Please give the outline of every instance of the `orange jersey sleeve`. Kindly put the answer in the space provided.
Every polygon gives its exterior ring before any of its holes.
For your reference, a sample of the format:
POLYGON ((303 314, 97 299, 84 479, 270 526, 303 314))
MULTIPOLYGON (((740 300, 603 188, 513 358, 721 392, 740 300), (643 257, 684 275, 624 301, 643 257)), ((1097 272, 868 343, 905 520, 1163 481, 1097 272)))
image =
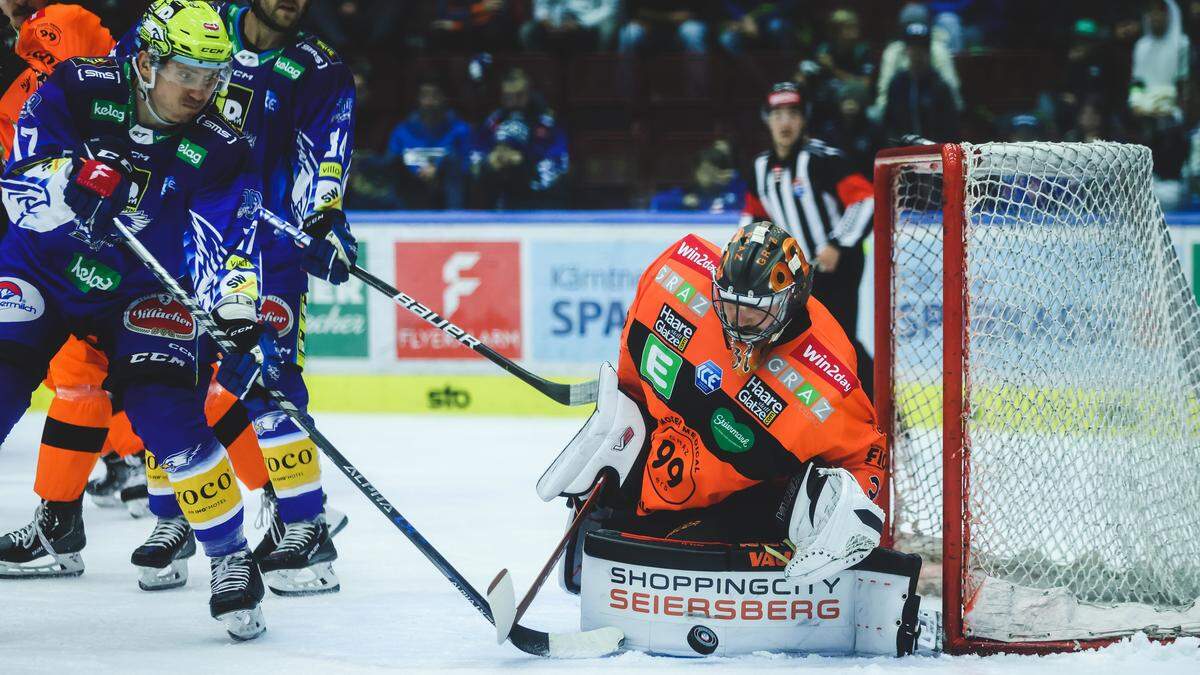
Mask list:
POLYGON ((115 45, 115 41, 96 15, 77 5, 53 4, 34 14, 21 25, 15 50, 30 66, 19 75, 0 98, 0 151, 6 160, 11 148, 16 121, 25 102, 59 63, 73 57, 107 55, 115 45))
POLYGON ((81 6, 65 4, 53 4, 34 14, 22 24, 16 46, 16 53, 34 69, 45 74, 50 74, 58 64, 70 58, 82 56, 106 56, 115 46, 115 41, 96 15, 81 6))
POLYGON ((623 331, 618 373, 622 390, 639 402, 651 420, 638 509, 640 513, 706 507, 761 482, 784 479, 802 471, 805 462, 816 458, 851 471, 872 499, 879 494, 883 479, 885 437, 876 429, 874 411, 856 378, 853 348, 828 311, 816 299, 808 301, 812 324, 789 341, 775 346, 752 374, 733 370, 730 353, 710 298, 712 272, 719 260, 720 248, 690 234, 658 257, 642 277, 623 331))

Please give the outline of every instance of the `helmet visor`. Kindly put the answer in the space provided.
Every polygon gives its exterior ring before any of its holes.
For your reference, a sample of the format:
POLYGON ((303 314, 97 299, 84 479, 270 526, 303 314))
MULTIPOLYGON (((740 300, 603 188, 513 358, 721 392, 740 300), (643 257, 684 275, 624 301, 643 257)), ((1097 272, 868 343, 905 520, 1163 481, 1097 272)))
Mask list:
POLYGON ((231 66, 230 62, 218 63, 206 63, 194 62, 190 59, 176 56, 169 59, 159 67, 157 75, 167 81, 187 89, 197 90, 210 94, 223 89, 228 84, 231 74, 231 66))
POLYGON ((752 345, 767 339, 782 329, 786 324, 791 303, 791 298, 795 287, 794 283, 772 294, 760 296, 739 294, 731 289, 722 287, 718 281, 713 280, 713 301, 719 320, 730 339, 752 345))

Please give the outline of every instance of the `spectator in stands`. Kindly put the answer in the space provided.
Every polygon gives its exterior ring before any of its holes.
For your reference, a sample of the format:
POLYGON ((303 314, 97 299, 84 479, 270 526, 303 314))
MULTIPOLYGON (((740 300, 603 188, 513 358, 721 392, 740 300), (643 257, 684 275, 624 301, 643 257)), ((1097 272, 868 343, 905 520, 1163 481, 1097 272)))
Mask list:
MULTIPOLYGON (((517 3, 513 0, 427 0, 423 4, 432 5, 428 23, 428 34, 429 46, 434 50, 461 51, 505 51, 514 48, 517 28, 520 24, 517 3)), ((390 3, 395 0, 383 0, 390 3)))
POLYGON ((533 18, 525 23, 520 30, 521 45, 525 50, 564 52, 587 50, 607 51, 612 48, 620 5, 619 0, 533 0, 533 18))
POLYGON ((1181 97, 1187 93, 1190 39, 1183 33, 1180 12, 1175 0, 1153 0, 1147 4, 1143 19, 1144 34, 1134 45, 1132 60, 1133 66, 1129 104, 1136 116, 1178 116, 1183 107, 1181 97))
POLYGON ((796 28, 796 15, 799 4, 798 0, 727 0, 722 2, 724 23, 717 40, 725 50, 733 54, 739 54, 748 49, 765 49, 788 51, 797 49, 796 28))
POLYGON ((471 154, 471 166, 476 179, 473 201, 482 208, 503 210, 556 208, 565 204, 565 176, 568 166, 567 140, 553 113, 533 91, 529 76, 521 68, 513 68, 506 73, 500 84, 501 107, 490 115, 480 127, 474 149, 471 154))
MULTIPOLYGON (((881 119, 887 107, 889 90, 893 79, 898 73, 909 69, 907 32, 910 26, 918 24, 928 27, 929 23, 928 11, 924 6, 910 3, 902 11, 900 16, 901 37, 891 42, 885 47, 881 56, 878 79, 876 85, 876 99, 868 114, 875 120, 881 119)), ((953 56, 942 37, 934 36, 928 50, 932 69, 949 88, 956 108, 961 110, 963 106, 960 91, 960 82, 954 66, 953 56)))
POLYGON ((1036 115, 1025 113, 1014 115, 1008 120, 1008 130, 1007 139, 1012 142, 1025 142, 1046 140, 1042 124, 1036 115))
POLYGON ((399 192, 406 209, 463 209, 466 203, 466 179, 468 168, 470 141, 470 128, 454 112, 446 107, 445 95, 441 84, 433 79, 424 79, 418 85, 417 109, 405 120, 397 125, 392 132, 388 144, 387 152, 403 169, 398 172, 399 192))
POLYGON ((835 11, 829 16, 829 33, 830 39, 821 43, 817 48, 816 61, 827 70, 835 81, 868 86, 875 69, 870 45, 862 39, 858 15, 851 10, 842 8, 835 11))
POLYGON ((706 53, 708 29, 706 21, 710 3, 705 0, 627 0, 627 16, 631 18, 620 30, 618 38, 618 52, 629 54, 651 49, 681 49, 690 53, 706 53))
POLYGON ((699 153, 692 185, 672 188, 657 194, 652 199, 650 209, 654 211, 698 211, 712 213, 729 213, 740 212, 747 187, 735 169, 726 144, 717 143, 699 153))
POLYGON ((342 0, 326 1, 312 0, 309 5, 304 24, 332 45, 345 57, 373 48, 383 46, 395 47, 404 41, 405 3, 394 0, 342 0))
POLYGON ((1118 102, 1118 94, 1123 86, 1113 71, 1111 58, 1111 47, 1104 28, 1092 18, 1080 18, 1074 22, 1071 32, 1071 43, 1067 53, 1067 64, 1052 103, 1056 123, 1062 128, 1073 126, 1079 107, 1083 100, 1090 98, 1103 107, 1110 108, 1118 102))
POLYGON ((949 86, 930 65, 930 36, 928 27, 918 22, 905 27, 905 36, 907 69, 896 74, 889 85, 883 119, 883 129, 889 138, 897 138, 904 135, 915 134, 938 142, 958 140, 958 110, 949 86))
POLYGON ((1102 99, 1095 97, 1084 100, 1079 106, 1073 127, 1064 134, 1063 140, 1067 142, 1119 141, 1123 138, 1113 120, 1101 103, 1102 99))
POLYGON ((1145 7, 1143 15, 1143 36, 1136 41, 1133 50, 1131 84, 1128 101, 1133 118, 1133 130, 1137 139, 1152 149, 1155 178, 1155 191, 1164 209, 1177 208, 1183 201, 1182 169, 1187 157, 1187 143, 1183 115, 1186 104, 1184 98, 1188 90, 1189 39, 1183 32, 1179 7, 1174 0, 1151 0, 1145 7))
POLYGON ((868 85, 856 82, 841 82, 837 89, 837 107, 836 114, 824 117, 815 126, 815 135, 834 147, 842 150, 848 164, 855 170, 865 175, 873 175, 874 156, 882 146, 877 127, 866 115, 866 107, 870 97, 868 85))

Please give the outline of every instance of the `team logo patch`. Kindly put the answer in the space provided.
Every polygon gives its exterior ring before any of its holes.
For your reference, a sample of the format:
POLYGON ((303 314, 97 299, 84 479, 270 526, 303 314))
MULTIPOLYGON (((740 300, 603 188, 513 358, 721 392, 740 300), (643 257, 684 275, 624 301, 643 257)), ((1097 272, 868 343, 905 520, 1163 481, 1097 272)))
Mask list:
POLYGON ((671 255, 671 259, 678 261, 709 277, 715 274, 719 260, 714 258, 703 241, 694 235, 687 235, 677 243, 671 255))
POLYGON ((861 386, 859 381, 854 372, 838 358, 824 345, 813 336, 809 334, 796 349, 791 352, 790 356, 812 370, 816 375, 841 392, 845 397, 861 386))
POLYGON ((126 308, 123 319, 125 328, 136 333, 172 339, 192 340, 196 337, 197 329, 195 320, 183 304, 166 294, 151 294, 139 298, 126 308))
POLYGON ((777 357, 771 357, 765 365, 765 369, 770 373, 805 406, 810 409, 820 422, 824 422, 834 411, 833 407, 811 382, 807 380, 783 358, 777 357))
POLYGON ((0 322, 13 323, 33 321, 43 315, 45 310, 45 303, 43 297, 36 287, 21 279, 13 277, 0 277, 0 322))
POLYGON ((781 413, 786 409, 788 404, 764 382, 756 376, 752 375, 738 392, 736 398, 739 403, 765 426, 769 428, 781 413))
POLYGON ((707 360, 696 369, 695 378, 695 387, 706 396, 711 394, 720 388, 723 380, 723 371, 713 360, 707 360))
POLYGON ((698 469, 698 449, 700 440, 698 434, 687 426, 681 418, 674 416, 666 416, 660 422, 651 439, 650 452, 645 469, 646 475, 656 494, 665 502, 677 505, 684 504, 696 492, 695 474, 698 469))
POLYGON ((689 344, 695 332, 695 326, 684 319, 667 305, 663 304, 654 325, 654 330, 657 335, 680 352, 684 352, 689 344))
POLYGON ((294 324, 294 316, 288 304, 277 296, 269 295, 264 298, 260 315, 263 320, 274 329, 279 337, 284 337, 292 331, 294 324))
POLYGON ((694 314, 698 317, 703 318, 711 308, 711 301, 706 293, 698 293, 694 287, 683 279, 677 272, 668 265, 664 264, 656 274, 655 282, 670 293, 694 314))
POLYGON ((664 400, 669 400, 673 392, 683 359, 653 335, 648 335, 641 358, 640 369, 641 375, 664 400))

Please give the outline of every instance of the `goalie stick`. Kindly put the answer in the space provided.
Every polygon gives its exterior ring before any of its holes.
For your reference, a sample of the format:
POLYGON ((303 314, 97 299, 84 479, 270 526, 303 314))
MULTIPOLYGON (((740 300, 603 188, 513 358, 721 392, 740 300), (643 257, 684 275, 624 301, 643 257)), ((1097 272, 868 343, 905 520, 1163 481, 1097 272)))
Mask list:
MULTIPOLYGON (((311 419, 303 413, 278 390, 267 388, 267 393, 280 409, 299 426, 342 472, 491 623, 495 621, 485 600, 471 585, 440 553, 371 483, 315 426, 311 419)), ((511 642, 520 650, 534 655, 573 658, 598 657, 613 652, 619 646, 610 635, 604 634, 605 629, 576 633, 549 634, 514 624, 511 642)), ((234 345, 206 311, 189 295, 140 242, 132 231, 118 217, 113 219, 114 226, 132 252, 175 299, 191 312, 197 324, 227 353, 234 349, 234 345)))
POLYGON ((568 542, 573 538, 586 516, 595 506, 609 474, 604 473, 600 477, 587 499, 582 505, 536 578, 531 584, 520 604, 516 606, 513 591, 512 578, 507 568, 501 570, 488 587, 488 601, 495 619, 494 623, 497 630, 497 642, 502 645, 509 637, 511 628, 521 619, 564 551, 568 542))
MULTIPOLYGON (((595 402, 598 394, 598 380, 569 384, 554 382, 533 374, 499 353, 416 299, 401 291, 357 265, 350 265, 349 272, 371 287, 390 297, 394 302, 455 339, 560 404, 571 406, 582 405, 595 402)), ((264 208, 259 208, 259 215, 273 227, 289 235, 300 247, 307 247, 313 239, 301 229, 264 208)))

